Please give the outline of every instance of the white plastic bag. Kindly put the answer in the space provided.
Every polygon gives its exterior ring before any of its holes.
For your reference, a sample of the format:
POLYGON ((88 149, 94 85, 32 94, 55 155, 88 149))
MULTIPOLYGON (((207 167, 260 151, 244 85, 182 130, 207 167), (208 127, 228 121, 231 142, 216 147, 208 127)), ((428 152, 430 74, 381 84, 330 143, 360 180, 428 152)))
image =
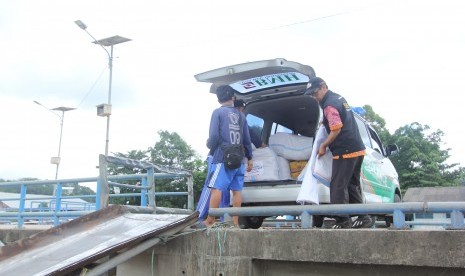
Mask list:
POLYGON ((332 165, 333 157, 331 152, 327 148, 326 154, 322 156, 316 160, 315 165, 313 172, 313 176, 324 185, 329 187, 330 185, 332 174, 332 165))
MULTIPOLYGON (((329 187, 330 185, 332 173, 332 166, 333 156, 328 147, 325 153, 322 157, 316 157, 314 166, 312 170, 314 177, 323 184, 329 187)), ((315 147, 317 148, 316 152, 317 152, 321 144, 326 140, 328 135, 323 125, 321 125, 316 136, 315 141, 315 147)))
MULTIPOLYGON (((315 141, 310 159, 306 167, 303 172, 303 178, 301 188, 298 196, 296 202, 302 204, 308 203, 315 204, 319 204, 319 197, 318 193, 319 189, 318 183, 319 179, 316 178, 314 173, 316 165, 316 163, 322 163, 317 166, 319 166, 318 175, 320 175, 322 171, 325 176, 329 171, 329 182, 330 181, 332 169, 332 155, 328 148, 325 155, 329 155, 331 158, 331 167, 329 168, 322 162, 318 158, 318 150, 321 144, 325 141, 327 137, 327 133, 323 125, 321 125, 317 132, 315 137, 315 141)), ((324 157, 323 155, 320 159, 324 157)))

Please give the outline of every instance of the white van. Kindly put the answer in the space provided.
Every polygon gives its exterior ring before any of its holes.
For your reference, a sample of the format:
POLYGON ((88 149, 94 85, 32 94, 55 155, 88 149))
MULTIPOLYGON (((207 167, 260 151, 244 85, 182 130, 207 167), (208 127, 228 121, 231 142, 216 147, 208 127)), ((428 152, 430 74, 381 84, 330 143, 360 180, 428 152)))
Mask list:
MULTIPOLYGON (((270 145, 267 150, 260 149, 254 150, 254 166, 260 167, 262 171, 254 177, 246 177, 243 190, 243 206, 262 206, 295 205, 302 183, 296 172, 291 172, 292 168, 301 167, 309 159, 304 151, 310 150, 322 115, 318 102, 310 96, 304 94, 308 80, 316 75, 312 67, 278 58, 270 60, 251 62, 224 67, 195 75, 196 81, 213 83, 209 92, 214 93, 219 85, 229 85, 240 93, 235 97, 246 102, 245 112, 248 123, 252 131, 257 131, 264 143, 270 145), (271 143, 286 135, 293 141, 297 141, 299 146, 271 143), (262 156, 272 156, 262 160, 256 161, 262 156), (289 148, 291 152, 284 153, 283 149, 289 148), (271 158, 276 158, 276 162, 270 162, 271 158), (308 141, 305 146, 301 141, 308 141)), ((381 202, 401 202, 401 195, 397 172, 388 157, 399 150, 396 145, 383 146, 381 141, 375 130, 365 122, 363 118, 354 113, 362 139, 367 149, 362 167, 361 180, 364 199, 366 203, 381 202)), ((262 224, 264 217, 243 217, 240 222, 246 228, 259 228, 262 224)), ((319 203, 329 203, 329 187, 319 183, 319 203)), ((320 227, 323 222, 323 217, 314 217, 315 225, 320 227)))

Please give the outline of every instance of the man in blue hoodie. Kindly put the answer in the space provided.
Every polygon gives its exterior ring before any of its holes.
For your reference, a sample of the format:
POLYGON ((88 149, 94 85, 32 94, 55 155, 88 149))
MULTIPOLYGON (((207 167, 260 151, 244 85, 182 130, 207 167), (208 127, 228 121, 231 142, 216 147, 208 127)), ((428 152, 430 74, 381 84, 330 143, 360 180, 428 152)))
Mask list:
MULTIPOLYGON (((242 197, 241 192, 243 187, 244 179, 245 164, 241 164, 239 168, 235 169, 228 169, 223 162, 224 156, 224 147, 231 145, 242 145, 247 162, 247 171, 251 171, 252 167, 252 152, 251 141, 248 127, 245 116, 234 107, 234 96, 236 91, 228 85, 222 85, 217 88, 216 92, 218 100, 221 106, 213 111, 210 124, 209 135, 207 146, 213 154, 211 163, 207 178, 208 187, 211 189, 210 208, 218 208, 220 203, 222 194, 231 190, 233 194, 233 207, 240 207, 242 202, 242 197)), ((206 226, 212 226, 215 221, 215 217, 209 216, 204 222, 206 226)), ((237 216, 233 216, 233 223, 237 228, 239 225, 237 216)))

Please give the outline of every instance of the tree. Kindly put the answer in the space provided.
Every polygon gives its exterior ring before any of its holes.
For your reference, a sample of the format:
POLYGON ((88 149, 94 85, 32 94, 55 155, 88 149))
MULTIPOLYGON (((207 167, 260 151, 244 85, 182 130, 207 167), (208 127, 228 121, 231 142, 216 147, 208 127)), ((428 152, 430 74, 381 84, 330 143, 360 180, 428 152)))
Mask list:
MULTIPOLYGON (((83 195, 95 195, 95 192, 91 189, 88 187, 77 184, 73 185, 69 185, 67 186, 74 187, 73 191, 69 194, 72 196, 83 195)), ((95 197, 86 198, 82 198, 82 199, 88 202, 95 203, 95 197)))
MULTIPOLYGON (((194 177, 194 195, 200 195, 205 179, 206 171, 205 164, 194 150, 175 132, 171 133, 167 131, 161 130, 158 133, 160 140, 153 146, 155 147, 149 149, 152 163, 166 166, 174 168, 178 168, 191 171, 194 177)), ((184 179, 177 179, 171 180, 167 179, 165 180, 156 180, 156 192, 176 192, 187 191, 186 180, 184 179)), ((157 205, 161 206, 183 208, 187 207, 185 205, 186 201, 184 197, 174 196, 168 197, 157 197, 157 205)))
POLYGON ((151 161, 154 163, 171 167, 176 168, 180 168, 188 170, 193 170, 198 169, 199 163, 195 163, 199 158, 193 149, 175 132, 171 133, 167 131, 159 130, 158 134, 160 137, 160 142, 155 143, 154 147, 149 149, 151 157, 151 161))
POLYGON ((391 135, 387 129, 385 120, 380 116, 374 112, 373 108, 369 105, 366 105, 362 107, 365 111, 365 115, 364 113, 363 117, 375 130, 378 134, 381 140, 387 142, 391 140, 391 135))
MULTIPOLYGON (((125 154, 116 152, 115 156, 137 160, 146 161, 151 163, 168 167, 186 170, 192 172, 194 180, 194 194, 197 201, 203 187, 206 176, 206 164, 201 160, 196 152, 175 132, 170 132, 162 130, 157 132, 161 139, 152 147, 144 151, 138 150, 133 150, 125 154)), ((187 191, 186 178, 178 178, 176 179, 155 179, 155 184, 156 192, 178 192, 187 191)), ((165 196, 156 198, 157 206, 182 208, 186 208, 186 198, 178 196, 165 196)), ((146 170, 115 167, 109 167, 110 174, 139 174, 146 173, 146 170)), ((140 205, 140 197, 131 197, 123 198, 112 198, 110 202, 116 204, 123 204, 140 205)), ((128 193, 141 191, 138 189, 120 188, 120 193, 128 193)), ((141 185, 136 181, 128 181, 126 184, 141 185)), ((114 193, 115 189, 111 188, 110 192, 114 193)))
POLYGON ((385 126, 385 121, 382 117, 375 113, 371 106, 365 104, 364 108, 366 112, 363 116, 376 131, 382 140, 389 144, 397 144, 400 149, 398 154, 390 157, 399 175, 399 181, 403 191, 411 187, 444 186, 453 186, 458 185, 464 181, 465 169, 457 164, 447 164, 446 161, 450 157, 449 153, 450 149, 440 149, 443 145, 442 138, 444 134, 441 130, 431 131, 429 125, 422 125, 416 122, 404 126, 398 129, 391 135, 385 126))
MULTIPOLYGON (((26 192, 27 190, 27 194, 51 195, 53 194, 53 185, 49 184, 42 184, 40 185, 27 185, 26 192)), ((5 187, 1 187, 0 190, 1 192, 14 193, 20 193, 21 191, 21 186, 17 186, 5 187)), ((22 178, 18 180, 15 180, 15 182, 28 181, 35 181, 40 179, 34 178, 22 178)))
POLYGON ((444 134, 441 130, 431 131, 429 125, 422 125, 415 122, 404 126, 396 130, 392 137, 395 143, 399 146, 400 150, 399 154, 395 155, 391 159, 399 174, 399 179, 402 189, 405 190, 410 187, 447 186, 453 186, 458 185, 463 178, 464 172, 464 167, 459 167, 457 163, 447 165, 446 161, 450 156, 449 154, 450 148, 445 149, 441 149, 444 134))
MULTIPOLYGON (((109 165, 108 171, 109 175, 126 174, 145 174, 147 170, 143 170, 138 168, 120 167, 112 165, 109 165)), ((150 159, 148 155, 148 150, 143 151, 141 150, 132 150, 125 154, 121 153, 115 153, 115 156, 125 158, 142 161, 146 161, 150 162, 150 159)), ((140 205, 140 196, 130 196, 126 197, 114 197, 110 198, 110 204, 133 205, 140 205)), ((133 188, 118 187, 110 186, 110 194, 114 194, 119 193, 123 194, 132 193, 137 193, 142 190, 136 188, 132 189, 133 188)), ((140 181, 136 180, 127 180, 124 184, 139 186, 141 185, 140 181)))

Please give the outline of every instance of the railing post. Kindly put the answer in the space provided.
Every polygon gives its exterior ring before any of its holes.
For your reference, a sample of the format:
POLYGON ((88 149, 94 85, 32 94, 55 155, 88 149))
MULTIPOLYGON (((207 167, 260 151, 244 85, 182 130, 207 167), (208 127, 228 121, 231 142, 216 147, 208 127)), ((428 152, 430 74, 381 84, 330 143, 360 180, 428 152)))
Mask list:
POLYGON ((451 218, 451 227, 447 229, 465 229, 464 217, 464 213, 458 210, 453 210, 451 213, 450 220, 451 218))
MULTIPOLYGON (((141 198, 140 202, 141 207, 147 207, 147 189, 145 188, 141 190, 141 198)), ((143 177, 142 178, 141 183, 142 187, 147 187, 147 176, 143 177)))
POLYGON ((59 182, 57 182, 55 196, 56 194, 55 203, 55 207, 54 222, 54 226, 58 226, 60 224, 59 219, 58 212, 62 211, 61 210, 61 204, 62 188, 62 184, 59 182))
POLYGON ((155 192, 155 185, 154 172, 154 168, 152 167, 148 168, 147 169, 147 183, 148 187, 150 187, 148 194, 148 196, 149 206, 155 209, 156 205, 155 192))
POLYGON ((311 215, 306 211, 304 211, 301 215, 301 227, 305 229, 307 229, 312 228, 313 220, 313 215, 311 215))
POLYGON ((27 186, 23 184, 21 184, 20 198, 19 211, 18 216, 18 220, 17 225, 18 223, 18 228, 23 228, 24 221, 23 214, 25 206, 25 200, 26 196, 27 186))
POLYGON ((106 156, 100 153, 99 158, 99 177, 98 186, 97 190, 99 195, 99 204, 98 209, 102 209, 108 206, 109 202, 109 189, 107 172, 107 168, 108 162, 107 164, 106 156))
POLYGON ((193 175, 189 175, 187 178, 188 199, 187 209, 194 211, 195 208, 194 203, 194 197, 193 180, 193 175))
POLYGON ((95 203, 95 209, 96 211, 101 209, 100 195, 101 193, 101 185, 100 183, 101 181, 99 177, 97 180, 96 194, 95 203))
POLYGON ((393 225, 395 229, 404 229, 406 228, 405 219, 405 215, 402 211, 398 210, 394 210, 393 215, 393 225))

